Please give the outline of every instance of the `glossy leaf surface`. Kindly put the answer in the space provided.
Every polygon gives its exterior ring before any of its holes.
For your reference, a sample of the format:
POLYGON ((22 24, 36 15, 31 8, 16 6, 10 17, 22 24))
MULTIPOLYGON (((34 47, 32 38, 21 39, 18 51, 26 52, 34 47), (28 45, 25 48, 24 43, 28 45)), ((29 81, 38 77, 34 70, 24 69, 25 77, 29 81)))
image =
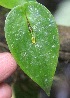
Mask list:
POLYGON ((37 1, 35 0, 0 0, 0 5, 6 8, 12 9, 14 7, 18 5, 22 5, 27 2, 32 1, 37 1))
POLYGON ((45 90, 48 95, 49 95, 53 79, 54 74, 56 69, 58 59, 59 49, 59 38, 57 28, 53 17, 49 11, 42 5, 36 2, 31 2, 24 4, 24 6, 18 6, 15 8, 11 10, 11 11, 8 15, 5 22, 5 32, 6 38, 9 48, 11 52, 18 64, 24 72, 40 86, 45 90))

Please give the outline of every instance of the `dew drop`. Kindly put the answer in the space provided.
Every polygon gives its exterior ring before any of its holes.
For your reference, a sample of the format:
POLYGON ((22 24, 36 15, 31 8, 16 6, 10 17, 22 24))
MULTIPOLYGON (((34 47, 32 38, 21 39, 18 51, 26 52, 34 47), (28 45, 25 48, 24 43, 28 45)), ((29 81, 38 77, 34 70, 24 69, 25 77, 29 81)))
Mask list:
POLYGON ((26 56, 26 52, 25 52, 23 56, 26 56))
POLYGON ((13 44, 11 44, 11 48, 13 48, 13 44))
POLYGON ((35 47, 39 47, 39 44, 36 44, 35 47))
POLYGON ((52 48, 56 47, 54 46, 56 45, 52 45, 52 48))
POLYGON ((47 79, 45 79, 45 82, 47 82, 47 79))

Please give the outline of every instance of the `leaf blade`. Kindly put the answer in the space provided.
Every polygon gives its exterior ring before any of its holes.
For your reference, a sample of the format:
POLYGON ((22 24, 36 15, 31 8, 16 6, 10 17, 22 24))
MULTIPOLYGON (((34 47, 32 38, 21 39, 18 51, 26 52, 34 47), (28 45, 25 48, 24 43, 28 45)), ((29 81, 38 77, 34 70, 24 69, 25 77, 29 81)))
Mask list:
POLYGON ((31 2, 24 4, 24 6, 19 6, 13 9, 9 14, 5 23, 5 25, 6 39, 10 50, 17 62, 20 66, 23 71, 40 86, 45 90, 48 95, 49 95, 53 79, 56 68, 57 63, 58 59, 59 49, 59 37, 56 24, 55 23, 54 19, 50 12, 43 6, 40 4, 36 2, 31 2), (35 43, 32 42, 32 37, 35 37, 35 43))
POLYGON ((33 1, 37 1, 35 0, 9 0, 11 1, 7 0, 0 0, 0 5, 6 8, 11 9, 16 6, 20 5, 24 5, 26 2, 33 1))

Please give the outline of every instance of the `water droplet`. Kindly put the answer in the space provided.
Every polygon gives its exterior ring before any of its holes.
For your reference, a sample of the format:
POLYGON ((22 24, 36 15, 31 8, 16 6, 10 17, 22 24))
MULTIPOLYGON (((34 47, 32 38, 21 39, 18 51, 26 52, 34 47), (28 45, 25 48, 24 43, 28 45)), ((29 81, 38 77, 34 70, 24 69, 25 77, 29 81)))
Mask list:
POLYGON ((54 46, 56 45, 52 45, 52 48, 56 47, 54 46))
POLYGON ((13 48, 13 44, 11 44, 11 48, 13 48))
POLYGON ((55 56, 52 56, 53 59, 55 56))
POLYGON ((34 24, 33 29, 35 30, 37 28, 34 24))
POLYGON ((45 79, 45 82, 47 82, 47 79, 45 79))
POLYGON ((45 78, 47 76, 45 73, 45 78))
POLYGON ((28 69, 28 66, 26 66, 26 69, 28 69))
POLYGON ((51 26, 51 24, 48 25, 51 26))
POLYGON ((25 52, 23 56, 26 56, 26 52, 25 52))
POLYGON ((17 40, 18 40, 18 38, 14 39, 17 40))
POLYGON ((38 57, 35 56, 34 58, 36 59, 38 57))
POLYGON ((36 44, 35 47, 39 47, 39 44, 36 44))

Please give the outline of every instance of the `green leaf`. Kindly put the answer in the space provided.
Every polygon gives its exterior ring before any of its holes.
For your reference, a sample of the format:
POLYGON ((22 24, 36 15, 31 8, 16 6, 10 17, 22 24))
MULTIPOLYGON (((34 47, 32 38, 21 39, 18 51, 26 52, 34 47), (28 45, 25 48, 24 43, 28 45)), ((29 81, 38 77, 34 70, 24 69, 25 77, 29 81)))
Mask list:
POLYGON ((36 2, 28 2, 30 3, 25 3, 24 6, 17 6, 16 8, 12 9, 10 13, 8 15, 5 22, 5 32, 6 38, 9 48, 11 52, 18 64, 24 72, 40 86, 45 90, 48 95, 49 95, 53 79, 56 68, 57 63, 58 59, 59 49, 59 37, 57 27, 53 17, 49 11, 42 5, 36 2))
POLYGON ((37 1, 35 0, 0 0, 0 5, 6 8, 12 9, 14 7, 18 5, 22 5, 27 2, 32 1, 37 1))

